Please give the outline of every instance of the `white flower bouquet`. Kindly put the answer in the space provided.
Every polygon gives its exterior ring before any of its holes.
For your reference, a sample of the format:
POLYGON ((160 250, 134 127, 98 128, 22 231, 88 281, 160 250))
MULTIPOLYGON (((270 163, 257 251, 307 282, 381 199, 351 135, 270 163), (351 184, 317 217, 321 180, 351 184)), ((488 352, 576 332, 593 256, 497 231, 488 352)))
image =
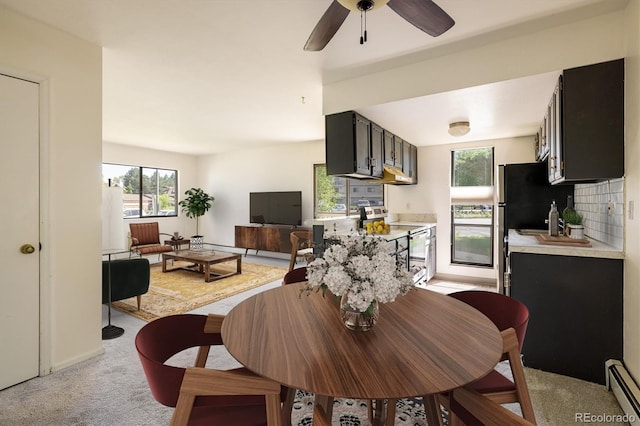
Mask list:
POLYGON ((336 296, 348 295, 348 302, 352 309, 364 312, 376 301, 380 303, 393 302, 397 296, 407 294, 413 286, 413 280, 405 265, 397 261, 392 248, 384 238, 367 236, 341 236, 338 242, 329 246, 325 251, 323 257, 315 259, 307 268, 307 290, 325 288, 329 289, 336 296))

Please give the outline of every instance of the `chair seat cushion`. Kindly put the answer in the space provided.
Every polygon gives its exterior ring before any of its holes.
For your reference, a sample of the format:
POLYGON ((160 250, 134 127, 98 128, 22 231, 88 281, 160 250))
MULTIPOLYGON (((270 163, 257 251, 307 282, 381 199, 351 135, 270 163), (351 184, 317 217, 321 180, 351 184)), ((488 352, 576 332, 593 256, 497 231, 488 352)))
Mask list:
POLYGON ((246 426, 267 426, 266 415, 266 410, 264 404, 260 405, 250 405, 230 407, 220 407, 194 406, 188 424, 190 426, 217 426, 215 425, 226 426, 232 424, 236 424, 246 426))
POLYGON ((489 374, 478 380, 470 384, 470 387, 480 393, 486 394, 487 393, 496 392, 513 391, 515 388, 514 383, 497 371, 493 369, 489 374))
POLYGON ((147 246, 134 246, 134 249, 140 253, 141 254, 151 254, 167 252, 173 251, 173 247, 169 245, 151 245, 147 246))

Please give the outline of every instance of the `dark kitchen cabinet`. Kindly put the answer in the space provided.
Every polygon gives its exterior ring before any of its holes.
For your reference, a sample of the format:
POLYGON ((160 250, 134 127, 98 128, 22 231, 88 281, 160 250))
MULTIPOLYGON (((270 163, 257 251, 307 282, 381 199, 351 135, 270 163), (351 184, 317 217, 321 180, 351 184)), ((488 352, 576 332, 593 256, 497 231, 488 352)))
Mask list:
POLYGON ((410 148, 410 160, 409 165, 410 163, 409 175, 412 179, 412 184, 417 184, 418 182, 417 163, 417 148, 415 145, 411 145, 410 148))
POLYGON ((386 130, 384 130, 384 164, 388 166, 397 168, 401 170, 403 165, 402 158, 402 153, 403 141, 401 138, 386 130))
POLYGON ((371 123, 371 128, 370 133, 371 137, 370 148, 370 156, 371 176, 383 176, 383 161, 384 131, 381 127, 374 123, 371 123))
POLYGON ((564 70, 557 89, 550 104, 554 109, 547 112, 547 142, 549 146, 549 174, 551 183, 599 181, 623 177, 624 173, 624 59, 611 61, 564 70))
POLYGON ((334 114, 325 116, 327 174, 358 178, 375 177, 382 177, 383 171, 382 165, 383 147, 383 130, 366 118, 352 111, 334 114))
POLYGON ((529 310, 530 316, 522 353, 525 366, 602 384, 605 384, 605 361, 612 359, 622 360, 623 351, 623 259, 615 259, 553 255, 512 252, 509 256, 511 271, 510 295, 523 302, 529 310))

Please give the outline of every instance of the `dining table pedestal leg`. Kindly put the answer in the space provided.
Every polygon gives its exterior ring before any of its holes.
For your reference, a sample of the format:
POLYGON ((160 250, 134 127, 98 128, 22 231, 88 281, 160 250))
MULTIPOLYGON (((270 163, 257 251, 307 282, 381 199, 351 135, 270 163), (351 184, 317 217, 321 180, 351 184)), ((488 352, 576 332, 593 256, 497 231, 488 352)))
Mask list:
POLYGON ((443 420, 437 395, 428 395, 423 397, 423 402, 425 411, 425 415, 427 420, 428 425, 432 425, 443 426, 443 420))

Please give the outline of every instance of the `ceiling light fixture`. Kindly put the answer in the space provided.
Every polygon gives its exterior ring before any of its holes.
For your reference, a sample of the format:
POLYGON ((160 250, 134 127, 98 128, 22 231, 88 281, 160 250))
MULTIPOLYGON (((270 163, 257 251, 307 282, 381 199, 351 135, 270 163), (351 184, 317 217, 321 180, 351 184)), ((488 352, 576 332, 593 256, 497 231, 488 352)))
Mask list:
POLYGON ((451 136, 457 137, 465 135, 470 132, 470 123, 467 121, 461 121, 459 122, 454 122, 449 124, 449 129, 448 131, 451 136))
POLYGON ((357 12, 364 10, 370 11, 375 10, 387 4, 389 0, 370 0, 366 1, 358 0, 338 0, 339 3, 346 8, 352 11, 357 12), (366 4, 371 4, 365 10, 366 4))
POLYGON ((361 28, 360 45, 364 44, 367 40, 366 20, 366 16, 367 12, 372 11, 380 7, 385 5, 390 0, 337 0, 341 5, 350 10, 358 12, 359 11, 361 15, 361 28))

